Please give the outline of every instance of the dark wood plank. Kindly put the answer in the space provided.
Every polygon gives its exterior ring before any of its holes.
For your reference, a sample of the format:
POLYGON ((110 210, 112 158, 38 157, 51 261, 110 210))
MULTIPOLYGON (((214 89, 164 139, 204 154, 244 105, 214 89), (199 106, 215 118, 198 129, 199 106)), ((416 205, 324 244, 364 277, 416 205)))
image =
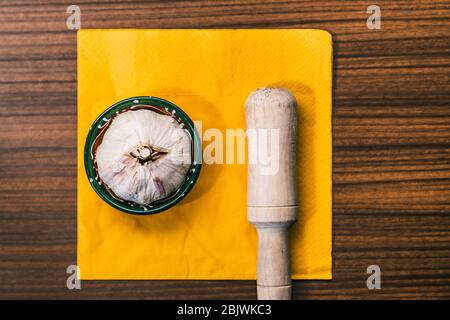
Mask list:
MULTIPOLYGON (((272 1, 177 1, 79 0, 75 3, 82 8, 82 28, 322 28, 332 31, 334 42, 333 153, 334 202, 333 207, 333 281, 297 281, 294 286, 294 297, 302 299, 325 298, 371 299, 384 298, 450 298, 450 2, 445 0, 428 1, 378 1, 382 14, 382 29, 373 31, 366 28, 366 8, 373 3, 365 1, 272 1), (366 267, 377 263, 382 269, 382 290, 367 290, 366 267)), ((81 291, 69 291, 66 287, 65 268, 76 260, 76 35, 65 27, 67 1, 3 0, 0 6, 0 298, 229 298, 244 299, 255 298, 255 284, 251 281, 103 281, 83 282, 81 291)))

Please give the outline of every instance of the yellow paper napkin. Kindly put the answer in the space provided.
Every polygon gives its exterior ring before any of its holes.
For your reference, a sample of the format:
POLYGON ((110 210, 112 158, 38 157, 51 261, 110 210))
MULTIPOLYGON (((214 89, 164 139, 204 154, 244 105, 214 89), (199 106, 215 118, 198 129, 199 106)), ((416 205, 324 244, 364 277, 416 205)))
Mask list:
MULTIPOLYGON (((258 87, 269 86, 281 86, 292 90, 299 103, 299 182, 300 206, 298 222, 291 229, 292 278, 297 279, 331 279, 332 221, 332 150, 331 127, 332 83, 332 39, 328 32, 317 30, 79 30, 78 35, 78 262, 82 279, 256 279, 257 237, 254 227, 248 223, 246 215, 246 183, 247 169, 245 164, 204 164, 199 180, 189 195, 180 203, 166 212, 148 216, 134 216, 115 210, 98 197, 92 189, 86 177, 83 161, 83 148, 90 125, 101 112, 114 103, 128 97, 149 95, 164 98, 178 105, 195 121, 202 120, 202 133, 211 128, 217 128, 225 134, 225 128, 245 128, 244 113, 244 102, 249 93, 258 87)), ((212 142, 203 140, 203 148, 212 142)))

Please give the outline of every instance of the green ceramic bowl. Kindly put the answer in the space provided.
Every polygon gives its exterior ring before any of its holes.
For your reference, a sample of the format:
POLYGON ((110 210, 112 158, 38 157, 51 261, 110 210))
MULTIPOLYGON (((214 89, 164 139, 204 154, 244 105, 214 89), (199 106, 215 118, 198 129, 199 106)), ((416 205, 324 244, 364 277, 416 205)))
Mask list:
POLYGON ((157 97, 141 96, 129 98, 116 103, 99 115, 90 128, 86 141, 84 151, 84 162, 86 173, 92 187, 99 196, 106 202, 113 207, 126 213, 138 215, 146 215, 158 213, 172 207, 183 199, 193 187, 199 175, 201 168, 201 140, 197 132, 191 119, 179 107, 168 101, 157 97), (174 193, 166 198, 145 206, 120 199, 111 192, 99 179, 95 165, 94 156, 96 147, 98 146, 104 133, 114 117, 122 111, 129 108, 140 109, 138 108, 150 109, 165 114, 170 115, 185 126, 192 138, 192 145, 193 157, 191 167, 187 174, 185 183, 174 193))

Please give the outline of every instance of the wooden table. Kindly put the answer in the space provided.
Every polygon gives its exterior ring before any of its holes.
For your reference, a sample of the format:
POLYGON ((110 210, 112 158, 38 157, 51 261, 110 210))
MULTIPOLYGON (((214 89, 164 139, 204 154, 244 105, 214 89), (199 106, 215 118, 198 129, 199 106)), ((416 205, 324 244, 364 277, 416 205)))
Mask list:
POLYGON ((331 31, 334 39, 333 168, 334 193, 333 216, 333 281, 295 281, 294 297, 300 299, 349 298, 353 299, 406 298, 450 298, 450 2, 445 0, 411 1, 257 1, 186 1, 156 2, 118 0, 110 1, 59 1, 3 0, 0 4, 0 298, 220 298, 255 299, 255 283, 251 281, 106 281, 82 282, 82 290, 67 290, 66 285, 66 266, 76 263, 76 125, 77 110, 76 33, 66 28, 67 5, 80 5, 82 28, 321 28, 331 31), (379 265, 382 272, 382 289, 370 290, 366 287, 367 267, 372 264, 379 265), (366 7, 376 3, 381 9, 381 30, 368 30, 366 7))

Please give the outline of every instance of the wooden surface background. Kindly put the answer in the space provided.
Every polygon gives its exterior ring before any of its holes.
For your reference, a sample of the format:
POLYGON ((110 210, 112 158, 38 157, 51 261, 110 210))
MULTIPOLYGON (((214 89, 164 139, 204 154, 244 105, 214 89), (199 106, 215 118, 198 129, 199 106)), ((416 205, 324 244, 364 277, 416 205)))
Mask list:
POLYGON ((445 0, 411 1, 259 1, 173 1, 165 2, 116 0, 112 1, 88 0, 62 1, 0 0, 0 298, 199 298, 255 299, 255 283, 251 281, 105 281, 82 282, 82 291, 66 289, 66 266, 76 263, 76 120, 77 114, 76 33, 66 29, 67 5, 80 5, 82 28, 321 28, 331 31, 334 39, 333 166, 334 195, 333 216, 333 281, 297 281, 294 286, 294 298, 304 299, 343 298, 359 299, 398 298, 450 298, 450 2, 445 0), (382 290, 368 290, 366 268, 374 263, 382 269, 382 290), (366 8, 372 4, 381 6, 382 30, 368 30, 366 8))

